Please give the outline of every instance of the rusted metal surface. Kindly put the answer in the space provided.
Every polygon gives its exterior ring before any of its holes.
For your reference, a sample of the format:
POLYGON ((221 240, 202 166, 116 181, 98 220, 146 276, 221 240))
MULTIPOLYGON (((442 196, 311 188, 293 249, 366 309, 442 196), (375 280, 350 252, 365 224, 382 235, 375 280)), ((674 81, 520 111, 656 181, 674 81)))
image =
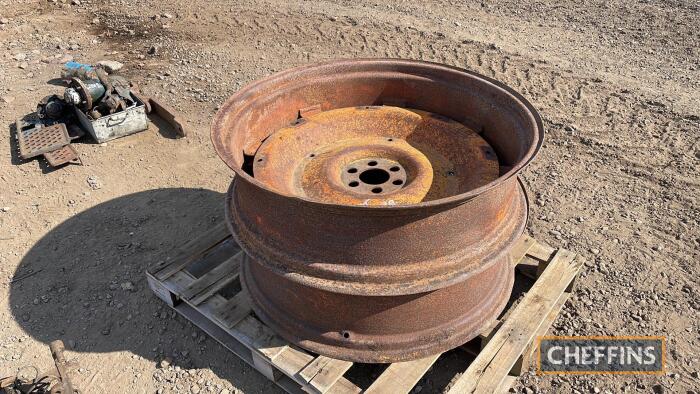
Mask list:
POLYGON ((185 137, 187 134, 187 132, 183 125, 183 123, 176 112, 168 106, 161 102, 151 97, 148 101, 149 103, 149 111, 156 115, 160 117, 166 122, 172 126, 176 133, 180 137, 185 137))
POLYGON ((65 357, 64 352, 65 348, 63 342, 60 340, 55 340, 49 344, 51 352, 56 368, 58 375, 58 383, 51 388, 50 393, 53 394, 71 394, 75 392, 69 376, 68 375, 68 363, 65 357))
POLYGON ((50 166, 55 167, 70 163, 75 164, 82 164, 77 151, 73 146, 69 144, 64 146, 60 148, 44 154, 44 156, 50 166))
POLYGON ((236 173, 227 198, 227 215, 233 235, 248 256, 242 264, 242 283, 251 295, 254 311, 283 337, 307 349, 337 358, 363 362, 391 362, 414 359, 445 351, 471 339, 501 311, 511 291, 513 278, 508 252, 523 231, 527 218, 527 198, 515 175, 534 157, 544 137, 541 122, 534 109, 519 95, 496 81, 455 68, 422 62, 378 59, 329 62, 281 72, 244 88, 225 103, 214 120, 212 138, 218 154, 236 173))
POLYGON ((64 123, 60 123, 48 126, 44 126, 40 124, 30 124, 18 119, 16 122, 16 134, 18 142, 19 152, 21 158, 26 159, 34 157, 59 148, 70 143, 70 137, 64 123))

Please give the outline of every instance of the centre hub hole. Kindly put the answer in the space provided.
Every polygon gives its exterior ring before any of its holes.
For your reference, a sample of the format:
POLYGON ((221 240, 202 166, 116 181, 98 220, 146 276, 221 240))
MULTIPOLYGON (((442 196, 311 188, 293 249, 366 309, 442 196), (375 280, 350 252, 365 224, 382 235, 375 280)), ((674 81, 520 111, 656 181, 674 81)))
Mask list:
POLYGON ((372 185, 377 185, 382 184, 390 179, 390 174, 385 170, 377 168, 366 170, 359 175, 359 179, 364 183, 372 185))

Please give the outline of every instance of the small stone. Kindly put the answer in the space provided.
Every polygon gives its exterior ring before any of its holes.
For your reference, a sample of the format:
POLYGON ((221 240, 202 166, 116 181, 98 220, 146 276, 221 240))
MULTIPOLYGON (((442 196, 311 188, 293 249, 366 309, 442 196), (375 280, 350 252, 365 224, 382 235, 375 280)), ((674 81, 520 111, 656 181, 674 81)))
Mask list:
POLYGON ((533 389, 529 387, 525 387, 524 389, 524 393, 527 394, 534 394, 534 390, 533 389))
POLYGON ((600 393, 601 390, 599 389, 601 388, 595 387, 594 386, 593 391, 596 394, 600 393))
POLYGON ((18 64, 18 68, 22 69, 26 69, 28 66, 29 65, 25 62, 21 62, 23 63, 18 64))
POLYGON ((174 16, 172 14, 168 13, 162 13, 161 15, 163 18, 170 19, 174 18, 174 16))
POLYGON ((96 18, 93 18, 91 22, 93 23, 91 24, 98 24, 100 23, 100 19, 98 17, 94 17, 96 18))
POLYGON ((121 283, 120 287, 121 285, 122 290, 129 291, 133 291, 134 289, 133 283, 131 282, 123 282, 125 283, 121 283))
POLYGON ((8 24, 10 22, 9 19, 5 18, 0 18, 0 24, 8 24))
POLYGON ((27 57, 26 53, 18 53, 13 56, 13 57, 15 60, 20 61, 25 60, 27 57))
POLYGON ((11 209, 11 207, 7 206, 0 208, 0 211, 5 212, 9 212, 11 209))
POLYGON ((105 328, 101 331, 102 335, 106 335, 105 336, 110 334, 111 330, 108 326, 107 328, 105 328))
POLYGON ((160 361, 159 366, 162 369, 168 368, 172 363, 172 361, 170 358, 166 357, 164 359, 160 361))
POLYGON ((81 2, 78 0, 72 0, 71 3, 72 5, 76 5, 77 6, 81 5, 81 2))
POLYGON ((230 394, 230 391, 227 389, 225 388, 221 390, 219 394, 230 394))
POLYGON ((123 68, 123 64, 119 62, 112 60, 101 60, 96 63, 96 65, 100 66, 106 70, 110 74, 118 71, 123 68))
POLYGON ((94 190, 100 189, 102 187, 101 183, 97 177, 93 175, 87 178, 87 182, 90 187, 94 190))
POLYGON ((158 51, 158 47, 154 45, 150 47, 147 53, 150 55, 157 55, 158 51))

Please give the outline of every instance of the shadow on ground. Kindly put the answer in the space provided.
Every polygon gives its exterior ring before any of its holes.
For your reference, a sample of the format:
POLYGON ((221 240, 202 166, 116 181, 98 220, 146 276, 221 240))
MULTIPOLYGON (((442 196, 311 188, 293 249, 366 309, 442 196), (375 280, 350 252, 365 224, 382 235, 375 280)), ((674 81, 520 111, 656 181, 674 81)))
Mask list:
POLYGON ((223 217, 224 194, 202 189, 173 188, 146 191, 117 198, 84 211, 60 224, 33 246, 23 259, 14 276, 10 291, 10 303, 14 317, 22 328, 35 339, 47 344, 53 339, 61 339, 75 352, 97 353, 128 351, 155 362, 168 355, 179 365, 189 368, 211 368, 215 374, 247 392, 274 390, 263 376, 252 373, 243 362, 184 319, 167 308, 148 288, 144 272, 148 266, 166 258, 179 246, 223 217))

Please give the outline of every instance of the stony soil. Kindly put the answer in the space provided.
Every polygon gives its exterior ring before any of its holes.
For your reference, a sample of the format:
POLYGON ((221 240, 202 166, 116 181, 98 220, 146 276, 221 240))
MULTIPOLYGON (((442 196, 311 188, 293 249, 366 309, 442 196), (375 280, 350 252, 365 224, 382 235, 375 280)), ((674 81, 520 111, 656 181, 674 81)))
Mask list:
MULTIPOLYGON (((696 392, 700 384, 700 294, 698 261, 700 245, 700 6, 695 0, 593 1, 472 1, 378 2, 355 0, 284 1, 76 1, 0 0, 0 123, 6 127, 0 141, 0 229, 0 375, 14 374, 20 366, 35 365, 45 370, 52 364, 46 343, 62 337, 79 365, 74 380, 87 393, 148 392, 276 392, 276 387, 185 320, 173 314, 149 292, 143 272, 147 264, 164 259, 176 247, 223 216, 223 196, 232 174, 214 153, 209 140, 209 123, 219 104, 245 83, 286 68, 331 58, 396 57, 429 60, 467 68, 505 82, 525 95, 540 110, 548 134, 541 154, 522 176, 532 192, 530 233, 544 242, 576 251, 588 259, 573 296, 554 325, 553 333, 580 335, 665 335, 668 339, 666 376, 538 377, 532 371, 519 380, 514 390, 530 393, 696 392), (107 58, 126 63, 124 73, 145 90, 183 112, 191 134, 184 140, 154 129, 105 144, 78 143, 84 165, 52 170, 39 161, 19 161, 11 135, 13 120, 30 112, 43 96, 63 90, 46 82, 58 76, 62 62, 70 59, 89 62, 107 58), (35 273, 13 284, 9 281, 35 273)), ((430 380, 420 383, 423 392, 440 391, 430 380)))

